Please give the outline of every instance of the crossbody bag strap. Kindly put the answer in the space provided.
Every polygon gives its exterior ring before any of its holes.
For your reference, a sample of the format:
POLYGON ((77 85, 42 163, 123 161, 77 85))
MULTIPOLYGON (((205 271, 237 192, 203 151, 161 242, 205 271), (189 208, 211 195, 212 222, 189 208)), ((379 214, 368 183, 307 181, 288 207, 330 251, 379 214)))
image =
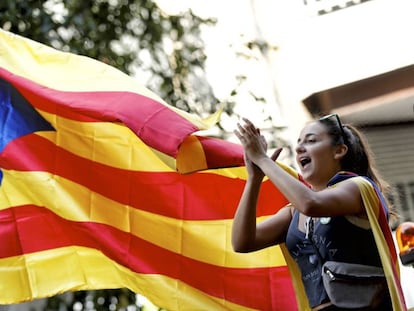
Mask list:
POLYGON ((311 217, 307 217, 305 224, 306 226, 306 236, 305 234, 306 239, 308 239, 315 251, 321 264, 323 265, 325 261, 322 256, 313 240, 314 224, 314 219, 311 217))

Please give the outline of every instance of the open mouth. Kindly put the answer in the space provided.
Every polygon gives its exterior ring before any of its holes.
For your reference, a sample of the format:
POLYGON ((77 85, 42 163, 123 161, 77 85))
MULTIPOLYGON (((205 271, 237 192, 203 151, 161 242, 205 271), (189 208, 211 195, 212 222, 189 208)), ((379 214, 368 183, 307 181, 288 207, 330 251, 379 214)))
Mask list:
POLYGON ((302 157, 304 158, 300 158, 299 162, 302 168, 305 168, 311 161, 312 160, 308 157, 302 157))

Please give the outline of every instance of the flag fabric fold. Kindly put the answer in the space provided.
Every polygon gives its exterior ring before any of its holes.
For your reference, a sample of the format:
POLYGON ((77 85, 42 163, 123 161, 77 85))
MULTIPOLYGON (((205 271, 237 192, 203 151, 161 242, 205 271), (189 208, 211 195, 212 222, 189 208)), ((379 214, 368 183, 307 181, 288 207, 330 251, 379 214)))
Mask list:
POLYGON ((404 311, 407 309, 400 279, 400 268, 392 234, 387 217, 384 211, 388 208, 385 201, 376 185, 374 183, 363 177, 357 177, 355 180, 360 190, 362 198, 368 218, 380 256, 386 278, 389 291, 392 301, 393 309, 404 311))
MULTIPOLYGON (((111 67, 90 58, 62 52, 0 29, 0 118, 1 122, 0 155, 0 293, 0 304, 16 303, 76 290, 126 287, 147 297, 155 304, 169 310, 296 310, 297 306, 290 273, 280 247, 274 247, 250 254, 237 254, 232 251, 230 243, 231 222, 246 179, 241 146, 218 139, 198 136, 197 131, 210 128, 217 121, 219 114, 203 119, 170 106, 132 78, 111 67)), ((261 219, 273 214, 287 203, 285 197, 265 179, 257 213, 261 219)), ((296 177, 296 172, 284 167, 296 177)))

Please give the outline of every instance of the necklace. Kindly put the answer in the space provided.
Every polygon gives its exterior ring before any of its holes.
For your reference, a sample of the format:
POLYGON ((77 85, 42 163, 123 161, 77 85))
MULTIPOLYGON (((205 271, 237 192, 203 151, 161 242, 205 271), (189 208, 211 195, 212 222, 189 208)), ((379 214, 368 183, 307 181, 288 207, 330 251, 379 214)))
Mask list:
POLYGON ((305 238, 308 239, 312 238, 313 234, 314 224, 314 219, 312 217, 306 216, 304 225, 305 229, 305 238))

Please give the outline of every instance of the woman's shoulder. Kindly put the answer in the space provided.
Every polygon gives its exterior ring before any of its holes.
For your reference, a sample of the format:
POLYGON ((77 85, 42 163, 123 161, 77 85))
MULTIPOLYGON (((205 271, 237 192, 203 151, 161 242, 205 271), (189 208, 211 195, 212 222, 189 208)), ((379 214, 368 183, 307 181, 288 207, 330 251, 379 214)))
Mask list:
POLYGON ((380 206, 385 205, 382 193, 379 190, 377 186, 373 181, 366 177, 360 176, 356 176, 349 179, 348 182, 351 182, 357 185, 365 208, 366 213, 369 215, 370 211, 374 213, 377 218, 380 210, 380 206))
POLYGON ((376 186, 374 182, 367 177, 363 176, 356 175, 356 176, 351 177, 341 182, 346 183, 353 183, 357 185, 361 192, 364 191, 362 192, 368 191, 373 193, 374 195, 376 190, 375 191, 376 186))
POLYGON ((359 202, 358 205, 362 209, 356 214, 351 214, 360 218, 366 218, 368 210, 369 209, 378 215, 378 209, 379 205, 380 197, 375 188, 374 183, 365 177, 357 175, 347 175, 346 178, 337 178, 335 183, 331 183, 330 188, 335 188, 338 194, 343 196, 344 200, 353 200, 357 197, 359 202))
POLYGON ((367 177, 354 174, 350 175, 335 177, 332 179, 336 182, 330 184, 330 186, 337 186, 352 183, 357 185, 360 190, 360 191, 367 190, 376 192, 375 191, 375 187, 376 187, 373 181, 367 177))

